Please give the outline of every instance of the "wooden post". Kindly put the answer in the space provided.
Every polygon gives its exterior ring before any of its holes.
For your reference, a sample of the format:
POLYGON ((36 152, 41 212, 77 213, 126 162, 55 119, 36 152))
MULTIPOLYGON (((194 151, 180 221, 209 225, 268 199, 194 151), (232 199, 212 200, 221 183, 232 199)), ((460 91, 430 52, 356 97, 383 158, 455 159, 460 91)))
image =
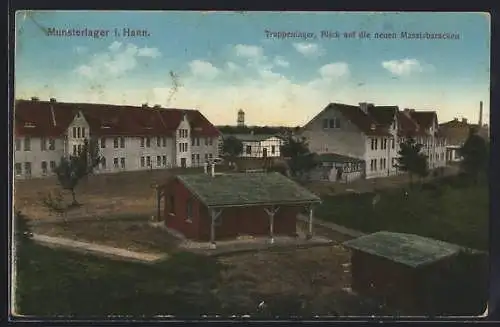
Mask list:
POLYGON ((210 241, 212 248, 216 249, 215 248, 216 246, 215 239, 215 223, 222 211, 223 210, 210 209, 211 219, 211 226, 210 241))
POLYGON ((269 218, 270 222, 269 227, 270 243, 273 244, 274 242, 274 217, 277 212, 278 212, 279 208, 280 207, 274 207, 274 206, 269 210, 265 208, 264 207, 265 212, 269 215, 269 218))
POLYGON ((311 239, 313 235, 313 205, 309 206, 309 215, 308 226, 308 230, 307 239, 311 239))

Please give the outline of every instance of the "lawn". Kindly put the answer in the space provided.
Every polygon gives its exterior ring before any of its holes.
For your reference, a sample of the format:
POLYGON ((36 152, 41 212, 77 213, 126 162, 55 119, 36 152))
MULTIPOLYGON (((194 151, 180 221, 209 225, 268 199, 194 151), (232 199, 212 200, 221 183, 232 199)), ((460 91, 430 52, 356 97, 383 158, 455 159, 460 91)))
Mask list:
POLYGON ((141 220, 136 221, 130 220, 101 220, 99 221, 80 221, 61 223, 46 223, 33 226, 33 232, 46 235, 68 238, 80 241, 84 241, 141 252, 158 253, 170 252, 174 251, 178 242, 174 237, 170 235, 163 229, 151 227, 147 221, 141 220))
POLYGON ((342 288, 350 286, 349 254, 345 249, 337 245, 289 251, 263 252, 216 258, 178 252, 165 261, 153 265, 123 262, 67 250, 50 248, 30 243, 23 250, 23 254, 20 258, 16 290, 18 314, 46 317, 63 317, 72 316, 78 318, 102 317, 106 315, 144 317, 155 315, 172 315, 190 317, 198 317, 204 314, 229 316, 233 314, 269 317, 279 315, 286 317, 299 314, 310 316, 314 314, 349 315, 363 314, 367 315, 393 312, 386 308, 380 308, 377 303, 345 293, 342 288), (258 310, 258 305, 263 300, 267 306, 258 310))
POLYGON ((417 234, 446 241, 481 250, 488 250, 489 226, 489 193, 487 180, 475 185, 462 184, 456 177, 449 177, 433 184, 428 184, 424 187, 417 185, 405 196, 403 190, 399 189, 380 191, 380 200, 376 205, 371 204, 374 198, 374 193, 351 194, 323 197, 323 203, 316 211, 316 216, 320 219, 334 222, 340 225, 367 233, 382 230, 417 234))

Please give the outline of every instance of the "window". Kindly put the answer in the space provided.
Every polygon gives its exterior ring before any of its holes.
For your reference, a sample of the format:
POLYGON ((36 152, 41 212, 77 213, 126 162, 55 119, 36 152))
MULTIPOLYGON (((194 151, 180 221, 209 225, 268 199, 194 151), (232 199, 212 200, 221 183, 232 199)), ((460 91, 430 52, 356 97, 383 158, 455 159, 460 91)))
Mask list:
POLYGON ((213 145, 213 139, 211 138, 209 138, 209 144, 210 146, 213 145))
POLYGON ((208 146, 209 143, 208 138, 205 138, 205 146, 208 146))
POLYGON ((170 195, 169 198, 168 202, 169 212, 170 214, 175 215, 175 199, 174 195, 170 195))
POLYGON ((120 139, 120 146, 121 148, 125 148, 125 139, 126 138, 122 137, 120 139))
POLYGON ((375 139, 371 138, 370 141, 371 139, 371 150, 375 150, 375 139))
POLYGON ((383 149, 387 149, 387 140, 385 137, 382 142, 384 143, 381 144, 381 148, 383 149))
POLYGON ((179 143, 179 152, 182 152, 183 148, 183 144, 181 143, 179 143))
POLYGON ((16 151, 21 151, 21 139, 16 139, 15 142, 15 147, 16 151))
POLYGON ((42 161, 41 164, 42 174, 45 175, 46 175, 48 171, 47 170, 47 163, 46 161, 42 161))
POLYGON ((125 169, 125 159, 123 156, 120 160, 122 170, 123 169, 125 169))
POLYGON ((49 150, 53 151, 54 149, 55 151, 55 139, 49 139, 49 150))
POLYGON ((77 146, 75 145, 73 145, 73 154, 71 155, 76 156, 77 154, 77 146))
POLYGON ((193 210, 193 203, 192 199, 189 198, 186 202, 186 222, 192 222, 193 210))
POLYGON ((200 155, 198 154, 196 154, 196 160, 198 166, 200 163, 200 155))
POLYGON ((150 142, 151 144, 150 140, 151 141, 149 137, 147 137, 146 140, 146 147, 148 147, 148 149, 151 145, 150 142))
POLYGON ((140 142, 140 147, 144 148, 145 144, 145 138, 141 137, 140 142))
POLYGON ((80 138, 81 136, 81 128, 79 127, 77 127, 77 138, 80 138))
POLYGON ((102 169, 106 169, 106 158, 104 157, 102 157, 101 162, 102 169))
POLYGON ((106 138, 102 137, 104 138, 101 138, 100 144, 101 148, 105 148, 106 146, 106 138))
POLYGON ((146 160, 147 167, 151 167, 151 158, 152 157, 148 156, 147 155, 146 160))
POLYGON ((329 119, 329 128, 335 128, 336 124, 335 126, 335 119, 329 119))
POLYGON ((195 146, 195 138, 192 138, 191 143, 192 146, 195 146))
POLYGON ((47 140, 45 138, 41 138, 40 141, 40 147, 41 151, 46 151, 47 149, 47 140))
POLYGON ((381 169, 385 168, 383 166, 383 160, 381 157, 380 162, 380 169, 381 169))
POLYGON ((115 169, 119 168, 118 159, 119 158, 114 158, 113 161, 114 167, 115 169))
POLYGON ((378 148, 378 139, 375 139, 375 150, 379 149, 378 148))
POLYGON ((162 158, 162 163, 165 168, 167 165, 167 159, 166 155, 163 155, 162 158))
POLYGON ((31 149, 31 139, 28 137, 27 136, 24 140, 24 150, 26 151, 30 151, 31 149))
MULTIPOLYGON (((56 168, 56 162, 54 161, 50 161, 50 171, 53 172, 54 172, 54 171, 56 168)), ((103 159, 104 161, 104 158, 103 159)))
POLYGON ((157 138, 156 141, 157 139, 156 145, 157 143, 157 147, 161 147, 161 137, 157 137, 157 138))
POLYGON ((192 154, 191 159, 192 164, 194 164, 195 160, 195 154, 192 154))
POLYGON ((391 141, 391 145, 392 149, 395 149, 395 141, 394 137, 391 141))
POLYGON ((251 154, 251 147, 252 146, 248 145, 246 147, 246 154, 251 154))
POLYGON ((196 138, 196 146, 200 146, 200 138, 196 138))
POLYGON ((86 128, 84 127, 82 127, 82 138, 85 138, 86 136, 86 128))
POLYGON ((327 119, 323 119, 323 129, 327 129, 328 128, 329 120, 327 119))
POLYGON ((146 158, 142 157, 140 159, 140 166, 143 167, 145 166, 145 159, 146 158))
POLYGON ((160 167, 161 165, 161 156, 157 156, 157 167, 160 167))
POLYGON ((273 144, 271 147, 271 154, 275 154, 275 147, 273 144))
POLYGON ((16 176, 18 176, 22 175, 22 167, 21 163, 15 163, 15 172, 16 176))
POLYGON ((213 159, 213 154, 211 153, 210 152, 209 157, 210 160, 213 159))
POLYGON ((25 162, 25 174, 28 176, 32 175, 31 174, 31 162, 25 162))
POLYGON ((115 137, 113 141, 114 145, 114 148, 118 148, 119 142, 118 138, 115 137))
POLYGON ((162 146, 165 147, 166 147, 167 138, 165 137, 163 137, 162 140, 162 146))
POLYGON ((74 127, 73 126, 72 133, 73 138, 76 138, 77 136, 77 129, 78 128, 74 127))
POLYGON ((208 162, 208 154, 205 154, 204 157, 205 158, 205 162, 208 162))

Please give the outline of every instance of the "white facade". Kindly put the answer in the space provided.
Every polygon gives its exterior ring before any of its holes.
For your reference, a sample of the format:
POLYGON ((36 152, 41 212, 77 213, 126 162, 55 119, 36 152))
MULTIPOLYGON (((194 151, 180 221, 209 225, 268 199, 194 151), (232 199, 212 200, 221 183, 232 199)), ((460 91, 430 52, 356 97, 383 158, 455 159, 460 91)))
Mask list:
POLYGON ((280 149, 284 142, 282 139, 274 136, 261 140, 242 140, 243 146, 243 150, 240 156, 242 157, 251 158, 280 157, 280 149))
MULTIPOLYGON (((308 142, 310 151, 320 154, 327 153, 333 153, 365 160, 365 179, 392 176, 399 173, 395 166, 402 139, 398 138, 398 127, 397 114, 389 132, 391 136, 375 136, 367 135, 363 132, 353 123, 347 119, 334 107, 328 107, 302 128, 301 134, 308 142)), ((422 150, 428 157, 429 169, 446 166, 446 143, 438 143, 436 137, 430 136, 425 139, 416 139, 417 143, 425 144, 422 150)), ((437 122, 428 132, 432 135, 437 131, 437 122)))
MULTIPOLYGON (((56 138, 24 137, 16 137, 14 143, 14 175, 16 179, 35 178, 53 175, 53 170, 60 161, 62 157, 74 154, 80 150, 86 139, 94 138, 97 142, 102 161, 94 173, 110 173, 156 169, 163 169, 175 167, 187 167, 198 166, 197 162, 192 162, 192 157, 201 159, 218 157, 218 137, 200 138, 191 139, 191 129, 186 117, 181 122, 174 136, 110 136, 100 137, 92 135, 88 124, 83 114, 78 113, 62 137, 56 138)), ((106 125, 100 128, 107 129, 106 125)))

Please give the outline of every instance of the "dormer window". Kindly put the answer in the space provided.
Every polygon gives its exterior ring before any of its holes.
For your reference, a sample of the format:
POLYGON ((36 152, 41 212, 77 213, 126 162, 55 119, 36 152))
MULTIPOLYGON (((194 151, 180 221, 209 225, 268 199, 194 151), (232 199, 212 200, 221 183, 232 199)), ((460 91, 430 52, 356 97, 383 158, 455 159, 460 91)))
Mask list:
POLYGON ((101 125, 101 129, 108 129, 111 127, 108 125, 101 125))
POLYGON ((25 128, 34 128, 36 127, 34 123, 28 122, 27 121, 24 125, 25 128))
POLYGON ((370 127, 370 128, 373 132, 376 128, 376 125, 375 124, 371 124, 370 127))

